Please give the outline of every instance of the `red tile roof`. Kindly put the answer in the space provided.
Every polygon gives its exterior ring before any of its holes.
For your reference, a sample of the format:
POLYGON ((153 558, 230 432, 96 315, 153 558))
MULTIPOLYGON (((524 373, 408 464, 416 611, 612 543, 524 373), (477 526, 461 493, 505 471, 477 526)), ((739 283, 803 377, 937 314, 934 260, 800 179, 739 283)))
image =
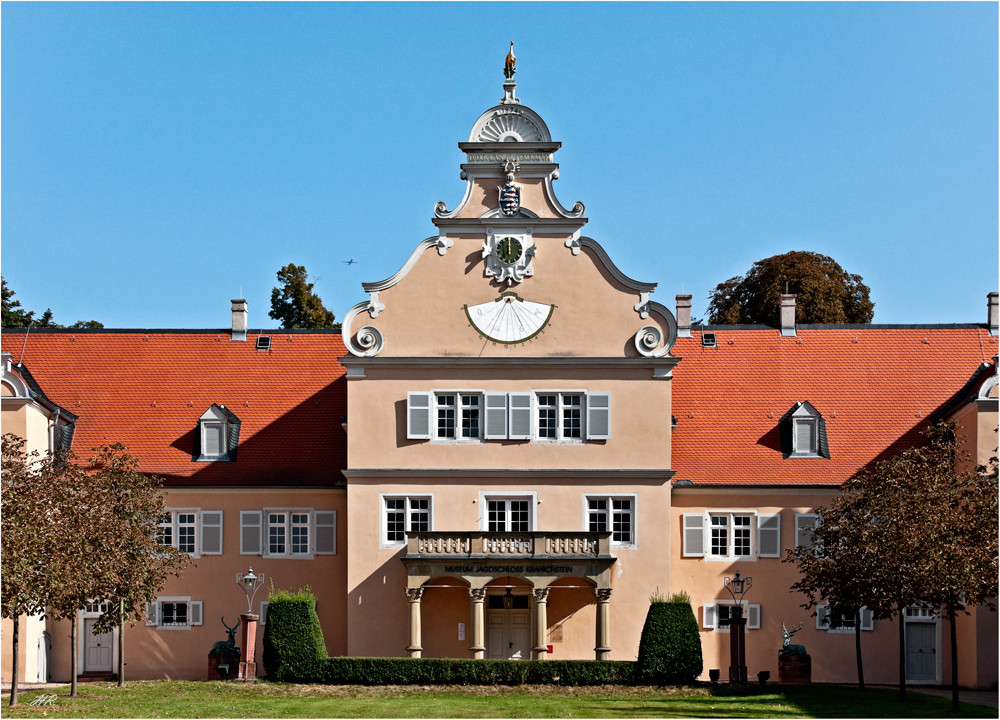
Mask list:
POLYGON ((4 329, 1 346, 18 362, 24 345, 23 362, 49 399, 79 416, 72 449, 83 458, 100 442, 123 442, 140 461, 140 469, 163 477, 166 485, 327 486, 344 482, 340 470, 346 465, 346 434, 341 425, 347 413, 344 369, 337 359, 347 353, 339 332, 271 330, 271 351, 257 351, 254 335, 245 342, 231 342, 229 331, 31 331, 26 344, 24 330, 4 329), (214 403, 224 405, 242 421, 237 462, 194 462, 192 456, 198 419, 214 403))
POLYGON ((872 326, 799 328, 798 337, 782 338, 776 328, 716 327, 717 348, 703 348, 700 329, 678 340, 672 352, 683 359, 673 372, 673 413, 678 420, 672 442, 672 465, 676 481, 689 480, 697 484, 748 485, 830 485, 842 483, 868 464, 918 442, 927 417, 953 398, 983 363, 991 363, 998 343, 983 326, 886 327, 872 326), (777 421, 798 401, 809 401, 825 417, 831 458, 783 458, 777 421))

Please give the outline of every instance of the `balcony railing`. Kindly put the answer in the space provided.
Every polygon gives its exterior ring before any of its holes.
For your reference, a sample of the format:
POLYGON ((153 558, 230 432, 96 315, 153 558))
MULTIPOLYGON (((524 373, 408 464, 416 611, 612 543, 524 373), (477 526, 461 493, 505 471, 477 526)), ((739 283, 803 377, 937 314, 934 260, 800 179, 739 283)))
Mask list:
POLYGON ((407 557, 438 558, 468 558, 472 557, 493 558, 593 558, 610 556, 610 532, 540 532, 495 533, 479 532, 429 532, 415 533, 408 536, 407 557))

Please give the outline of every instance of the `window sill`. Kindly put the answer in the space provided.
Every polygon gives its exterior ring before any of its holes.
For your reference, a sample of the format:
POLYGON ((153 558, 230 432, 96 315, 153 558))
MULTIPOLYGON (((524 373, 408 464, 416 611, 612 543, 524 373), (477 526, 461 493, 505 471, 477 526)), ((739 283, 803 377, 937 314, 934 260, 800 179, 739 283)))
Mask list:
POLYGON ((739 556, 729 556, 709 555, 705 555, 704 559, 708 561, 726 562, 730 563, 739 562, 755 562, 759 559, 757 555, 739 556))

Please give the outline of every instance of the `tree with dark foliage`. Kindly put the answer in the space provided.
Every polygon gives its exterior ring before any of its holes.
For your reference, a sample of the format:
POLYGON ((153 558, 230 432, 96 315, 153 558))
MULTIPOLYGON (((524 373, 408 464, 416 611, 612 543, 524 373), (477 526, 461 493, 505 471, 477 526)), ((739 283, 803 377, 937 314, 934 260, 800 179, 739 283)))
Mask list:
MULTIPOLYGON (((899 618, 899 686, 901 698, 905 698, 905 610, 912 604, 928 604, 942 609, 951 627, 953 707, 958 708, 958 661, 956 616, 970 607, 991 604, 998 592, 998 475, 995 457, 987 467, 977 466, 956 441, 956 428, 953 422, 940 422, 925 429, 926 444, 878 462, 845 483, 842 494, 827 508, 820 508, 821 523, 814 529, 812 548, 795 548, 785 560, 796 562, 803 576, 790 588, 806 594, 808 601, 803 607, 812 608, 825 598, 832 606, 854 609, 866 604, 877 619, 899 618)), ((859 681, 863 678, 858 640, 859 681)))
POLYGON ((849 274, 832 258, 814 252, 794 251, 756 261, 746 275, 733 277, 717 285, 709 296, 709 324, 751 324, 780 325, 780 294, 791 293, 796 295, 796 324, 813 323, 871 323, 874 313, 874 304, 869 298, 870 290, 859 275, 849 274))
POLYGON ((282 286, 273 288, 271 298, 271 309, 268 316, 281 322, 283 328, 335 328, 335 314, 325 308, 320 297, 313 292, 314 283, 308 283, 308 274, 305 267, 289 264, 278 271, 277 276, 282 286))

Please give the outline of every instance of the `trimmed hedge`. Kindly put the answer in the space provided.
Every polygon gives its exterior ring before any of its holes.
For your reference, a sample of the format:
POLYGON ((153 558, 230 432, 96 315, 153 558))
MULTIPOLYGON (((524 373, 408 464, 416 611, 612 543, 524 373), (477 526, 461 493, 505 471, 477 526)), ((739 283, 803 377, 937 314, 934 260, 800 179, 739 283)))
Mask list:
POLYGON ((363 685, 498 685, 547 684, 569 686, 600 685, 636 685, 638 678, 636 662, 627 661, 559 660, 529 661, 499 660, 329 657, 315 663, 308 678, 302 677, 297 681, 326 684, 363 685))
POLYGON ((703 669, 701 641, 697 621, 689 601, 683 598, 676 598, 670 602, 653 600, 650 605, 640 639, 638 655, 638 672, 641 683, 661 685, 693 682, 703 669))
POLYGON ((263 663, 269 678, 280 681, 308 681, 318 663, 328 658, 322 631, 315 608, 315 598, 308 586, 296 591, 271 590, 263 641, 263 663))

